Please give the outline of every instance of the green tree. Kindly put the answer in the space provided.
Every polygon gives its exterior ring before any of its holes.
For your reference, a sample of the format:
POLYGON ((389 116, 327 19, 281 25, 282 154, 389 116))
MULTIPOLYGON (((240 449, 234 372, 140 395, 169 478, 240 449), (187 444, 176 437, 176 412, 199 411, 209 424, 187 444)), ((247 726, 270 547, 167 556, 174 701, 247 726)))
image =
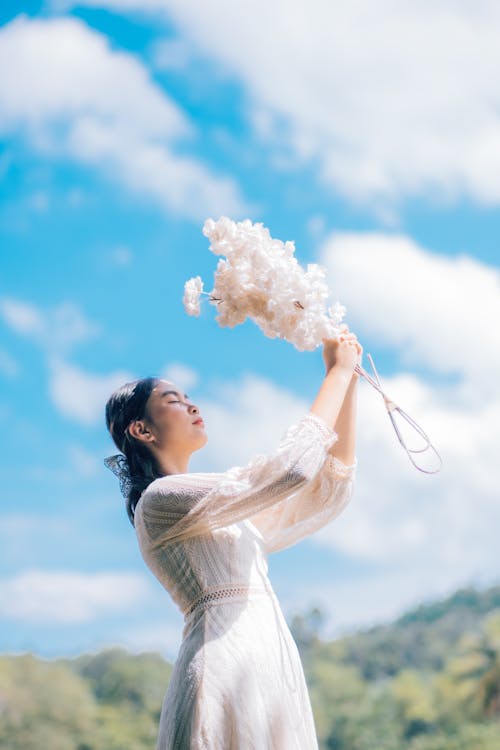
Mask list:
POLYGON ((96 726, 98 707, 87 684, 64 665, 41 660, 29 655, 0 657, 0 747, 6 750, 39 750, 46 747, 52 750, 85 750, 96 726))

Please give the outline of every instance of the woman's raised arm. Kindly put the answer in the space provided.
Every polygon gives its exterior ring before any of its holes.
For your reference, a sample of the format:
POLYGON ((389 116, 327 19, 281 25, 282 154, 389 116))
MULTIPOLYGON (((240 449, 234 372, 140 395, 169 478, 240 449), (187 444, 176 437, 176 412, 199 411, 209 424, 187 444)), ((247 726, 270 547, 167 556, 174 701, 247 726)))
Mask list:
POLYGON ((310 411, 296 425, 291 425, 275 450, 267 455, 257 455, 247 465, 234 467, 222 474, 213 476, 214 483, 206 494, 200 489, 198 476, 188 473, 162 477, 154 481, 146 491, 138 506, 139 515, 154 525, 158 534, 154 546, 168 541, 184 539, 249 518, 265 508, 276 505, 314 479, 326 459, 329 449, 338 438, 333 426, 341 407, 356 360, 356 348, 346 341, 338 344, 337 361, 326 376, 310 411))
POLYGON ((333 429, 341 412, 344 399, 351 383, 355 366, 358 360, 360 347, 354 334, 347 334, 345 338, 335 339, 324 339, 323 356, 327 369, 327 373, 316 397, 309 411, 319 416, 333 429))

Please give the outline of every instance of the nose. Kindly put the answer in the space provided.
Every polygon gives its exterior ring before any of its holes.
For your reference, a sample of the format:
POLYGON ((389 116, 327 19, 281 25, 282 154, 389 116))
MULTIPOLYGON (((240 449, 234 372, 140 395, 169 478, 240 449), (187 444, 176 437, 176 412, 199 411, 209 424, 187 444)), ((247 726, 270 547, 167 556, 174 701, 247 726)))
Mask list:
POLYGON ((199 413, 199 409, 196 405, 192 404, 190 404, 189 409, 190 414, 195 414, 199 413))

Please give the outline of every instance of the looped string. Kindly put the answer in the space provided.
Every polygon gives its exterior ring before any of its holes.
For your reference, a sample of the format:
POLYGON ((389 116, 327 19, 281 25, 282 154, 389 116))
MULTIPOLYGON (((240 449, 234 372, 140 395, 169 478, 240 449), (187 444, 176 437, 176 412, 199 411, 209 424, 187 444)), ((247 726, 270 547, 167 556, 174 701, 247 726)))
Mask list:
POLYGON ((385 406, 399 441, 406 452, 411 462, 419 471, 430 474, 437 473, 441 469, 443 462, 438 452, 431 442, 424 430, 405 412, 386 395, 382 389, 379 377, 372 358, 370 354, 366 354, 369 360, 376 379, 375 381, 360 365, 356 364, 355 371, 364 377, 374 388, 380 392, 384 400, 385 406), (415 431, 425 440, 426 444, 424 448, 414 449, 408 448, 402 436, 394 418, 393 412, 398 412, 415 431), (423 453, 430 448, 438 458, 440 462, 438 468, 432 470, 424 469, 416 464, 411 454, 416 453, 423 453))
POLYGON ((110 469, 118 478, 121 492, 124 497, 127 498, 132 487, 132 482, 128 462, 126 456, 119 453, 105 458, 104 463, 108 469, 110 469))

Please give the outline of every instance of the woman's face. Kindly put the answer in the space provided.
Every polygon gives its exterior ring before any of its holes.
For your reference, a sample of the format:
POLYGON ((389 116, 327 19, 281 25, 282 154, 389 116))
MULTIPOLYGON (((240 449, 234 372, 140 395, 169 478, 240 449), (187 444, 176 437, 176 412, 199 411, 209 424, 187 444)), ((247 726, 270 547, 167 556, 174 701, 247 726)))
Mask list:
POLYGON ((197 406, 191 402, 187 394, 181 392, 175 384, 166 380, 159 380, 150 395, 146 404, 145 416, 150 423, 150 427, 156 438, 156 445, 160 450, 169 448, 178 451, 194 451, 204 446, 208 440, 205 430, 205 426, 197 406))

